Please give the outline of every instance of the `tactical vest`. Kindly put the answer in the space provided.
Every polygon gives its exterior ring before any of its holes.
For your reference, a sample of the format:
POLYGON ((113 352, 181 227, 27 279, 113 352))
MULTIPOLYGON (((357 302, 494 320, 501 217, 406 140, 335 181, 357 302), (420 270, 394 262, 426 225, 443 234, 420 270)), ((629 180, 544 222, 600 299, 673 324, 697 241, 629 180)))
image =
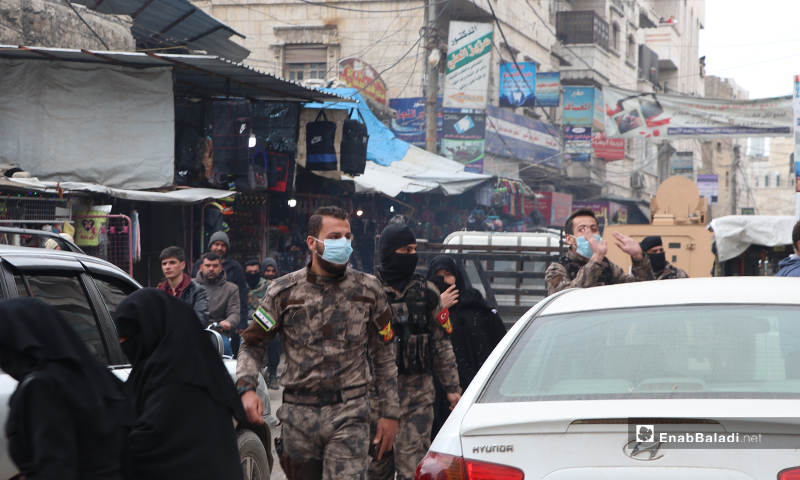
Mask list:
POLYGON ((670 265, 663 271, 659 272, 655 274, 655 278, 659 280, 670 279, 676 279, 678 278, 677 274, 677 270, 670 265), (659 276, 665 274, 663 273, 668 273, 662 277, 659 276))
POLYGON ((427 281, 421 275, 415 275, 411 281, 412 285, 406 292, 403 298, 397 299, 389 295, 388 300, 393 313, 392 325, 397 341, 397 355, 396 360, 399 374, 417 374, 421 373, 432 374, 432 348, 428 323, 429 314, 426 301, 427 281))
MULTIPOLYGON (((567 270, 570 281, 574 280, 583 265, 569 259, 565 253, 559 259, 557 262, 563 266, 567 270)), ((612 270, 608 260, 604 257, 602 264, 603 269, 601 274, 597 281, 597 285, 609 285, 613 284, 612 270)))

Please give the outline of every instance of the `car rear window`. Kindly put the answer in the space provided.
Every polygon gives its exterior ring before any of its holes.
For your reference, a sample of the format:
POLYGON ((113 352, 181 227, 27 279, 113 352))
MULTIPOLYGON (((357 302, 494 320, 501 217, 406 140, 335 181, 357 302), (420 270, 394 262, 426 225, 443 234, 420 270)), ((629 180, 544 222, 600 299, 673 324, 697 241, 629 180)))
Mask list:
POLYGON ((490 379, 478 401, 484 403, 594 399, 668 398, 800 398, 800 310, 796 307, 717 305, 709 306, 608 310, 538 317, 523 332, 490 379))

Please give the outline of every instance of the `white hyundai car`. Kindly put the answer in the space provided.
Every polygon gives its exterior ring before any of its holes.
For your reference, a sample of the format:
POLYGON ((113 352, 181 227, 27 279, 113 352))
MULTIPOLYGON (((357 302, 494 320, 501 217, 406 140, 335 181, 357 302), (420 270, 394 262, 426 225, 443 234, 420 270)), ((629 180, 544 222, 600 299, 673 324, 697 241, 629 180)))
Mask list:
POLYGON ((417 471, 416 480, 638 479, 800 479, 800 278, 739 277, 657 281, 566 291, 543 300, 518 321, 492 353, 437 436, 417 471))

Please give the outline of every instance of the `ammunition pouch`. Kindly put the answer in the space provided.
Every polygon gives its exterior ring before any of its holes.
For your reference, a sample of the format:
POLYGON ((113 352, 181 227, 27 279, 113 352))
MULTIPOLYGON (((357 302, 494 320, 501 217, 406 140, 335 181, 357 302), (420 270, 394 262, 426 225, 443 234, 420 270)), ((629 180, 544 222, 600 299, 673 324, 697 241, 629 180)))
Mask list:
POLYGON ((275 438, 276 449, 279 456, 279 462, 288 480, 322 480, 323 474, 323 461, 321 460, 306 462, 297 462, 290 458, 283 448, 282 438, 275 438))
POLYGON ((432 366, 432 346, 430 340, 430 331, 428 325, 428 319, 429 313, 426 304, 427 281, 423 280, 412 280, 417 282, 406 294, 406 298, 391 303, 393 314, 392 327, 397 337, 397 356, 398 374, 416 374, 423 373, 431 375, 433 371, 432 366))

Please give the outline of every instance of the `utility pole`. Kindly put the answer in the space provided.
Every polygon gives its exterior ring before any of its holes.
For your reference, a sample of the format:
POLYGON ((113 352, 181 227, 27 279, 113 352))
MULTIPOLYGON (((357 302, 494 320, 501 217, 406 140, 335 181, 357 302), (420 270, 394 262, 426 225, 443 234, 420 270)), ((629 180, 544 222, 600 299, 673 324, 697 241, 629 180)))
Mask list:
POLYGON ((426 33, 426 49, 428 56, 426 59, 427 69, 426 104, 426 123, 425 127, 426 147, 427 151, 438 154, 437 148, 438 98, 438 84, 439 68, 438 64, 432 65, 428 59, 432 52, 437 48, 438 38, 436 26, 437 22, 437 0, 425 0, 427 5, 425 13, 426 33))

